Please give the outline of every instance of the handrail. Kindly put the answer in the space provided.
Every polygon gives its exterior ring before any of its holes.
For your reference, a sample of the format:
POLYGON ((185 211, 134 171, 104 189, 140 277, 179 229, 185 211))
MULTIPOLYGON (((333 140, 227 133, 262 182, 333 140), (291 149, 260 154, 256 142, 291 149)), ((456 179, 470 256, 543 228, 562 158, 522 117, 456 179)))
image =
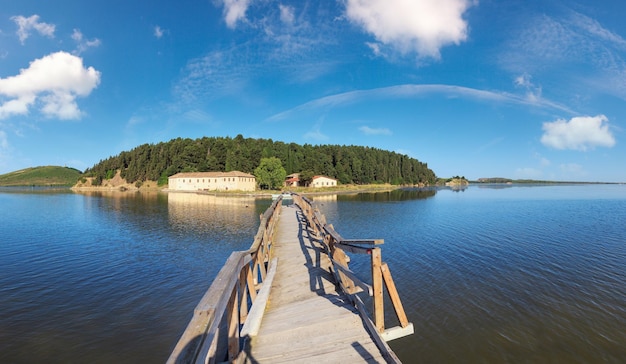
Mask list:
MULTIPOLYGON (((241 329, 260 290, 265 283, 271 284, 267 273, 270 267, 274 227, 282 205, 282 195, 260 217, 260 225, 251 247, 245 251, 236 251, 231 254, 207 291, 196 307, 189 323, 167 361, 168 364, 191 363, 208 363, 221 362, 225 360, 232 362, 238 357, 242 349, 241 329), (221 335, 227 335, 227 348, 219 347, 218 342, 221 335)), ((275 259, 272 264, 277 264, 275 259)))
POLYGON ((408 321, 388 265, 382 261, 381 248, 376 246, 384 243, 382 239, 343 239, 331 224, 327 224, 325 216, 318 210, 314 208, 311 200, 294 193, 294 203, 300 207, 313 234, 322 240, 325 249, 333 265, 333 272, 340 286, 349 296, 367 323, 371 323, 376 332, 384 341, 388 341, 409 335, 414 333, 413 324, 408 321), (366 254, 371 256, 371 284, 366 282, 349 269, 348 265, 349 259, 345 252, 357 254, 366 254), (400 326, 386 329, 385 326, 383 290, 386 288, 400 326), (373 320, 368 316, 361 299, 355 293, 366 291, 372 298, 372 306, 373 320))

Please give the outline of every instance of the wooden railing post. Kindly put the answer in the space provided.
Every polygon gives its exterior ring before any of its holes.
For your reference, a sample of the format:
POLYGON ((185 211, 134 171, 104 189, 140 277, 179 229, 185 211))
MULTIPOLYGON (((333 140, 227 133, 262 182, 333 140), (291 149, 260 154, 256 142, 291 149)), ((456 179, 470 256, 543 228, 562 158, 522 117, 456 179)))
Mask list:
POLYGON ((371 251, 372 286, 373 290, 373 310, 374 322, 377 330, 382 333, 385 329, 384 316, 383 284, 381 267, 382 263, 381 252, 381 248, 373 248, 371 251))
POLYGON ((228 314, 228 354, 229 362, 233 362, 238 355, 240 350, 239 343, 240 345, 239 328, 239 318, 238 289, 238 285, 235 285, 229 301, 227 310, 228 314))
POLYGON ((248 313, 248 303, 247 305, 248 297, 248 290, 246 289, 247 283, 247 279, 249 268, 249 264, 243 267, 240 273, 239 280, 239 286, 238 288, 241 296, 240 300, 239 311, 239 318, 240 322, 244 322, 246 320, 248 313))

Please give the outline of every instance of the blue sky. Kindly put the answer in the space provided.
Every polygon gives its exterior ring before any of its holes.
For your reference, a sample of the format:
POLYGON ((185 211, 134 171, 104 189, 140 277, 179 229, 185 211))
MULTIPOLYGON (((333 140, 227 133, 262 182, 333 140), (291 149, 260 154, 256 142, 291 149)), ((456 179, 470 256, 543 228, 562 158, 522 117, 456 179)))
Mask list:
POLYGON ((434 0, 342 0, 326 1, 223 0, 141 1, 113 0, 70 1, 0 0, 0 174, 38 165, 63 165, 83 170, 104 159, 144 143, 156 143, 178 137, 242 136, 297 143, 369 146, 407 154, 429 164, 438 176, 499 177, 578 181, 626 182, 626 24, 623 20, 626 6, 622 1, 434 0))

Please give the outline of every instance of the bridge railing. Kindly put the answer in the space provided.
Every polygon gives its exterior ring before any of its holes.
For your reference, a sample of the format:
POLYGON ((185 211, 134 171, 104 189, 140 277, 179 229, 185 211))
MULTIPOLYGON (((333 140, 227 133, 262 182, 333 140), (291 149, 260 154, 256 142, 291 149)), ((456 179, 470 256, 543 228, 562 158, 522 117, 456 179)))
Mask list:
POLYGON ((305 197, 294 194, 294 202, 299 206, 307 220, 309 227, 316 236, 323 241, 327 253, 333 264, 333 272, 343 291, 348 294, 372 331, 376 331, 383 340, 387 341, 413 334, 414 332, 413 324, 408 321, 388 265, 382 261, 382 254, 379 245, 383 244, 383 239, 343 239, 331 224, 327 224, 325 216, 317 209, 313 205, 312 201, 305 197), (346 252, 356 254, 365 254, 371 256, 371 284, 359 277, 349 269, 348 264, 350 260, 346 252), (384 288, 386 288, 400 326, 386 328, 385 323, 384 296, 384 288), (373 316, 373 320, 367 315, 367 311, 363 302, 356 293, 366 291, 372 299, 371 311, 373 316))
POLYGON ((256 301, 264 285, 271 286, 272 269, 275 269, 276 260, 272 260, 272 242, 274 227, 281 209, 283 199, 279 197, 261 217, 259 229, 250 248, 246 251, 237 251, 232 253, 195 309, 189 323, 167 361, 168 364, 195 363, 233 362, 241 352, 245 332, 250 330, 244 323, 251 313, 252 304, 256 301))

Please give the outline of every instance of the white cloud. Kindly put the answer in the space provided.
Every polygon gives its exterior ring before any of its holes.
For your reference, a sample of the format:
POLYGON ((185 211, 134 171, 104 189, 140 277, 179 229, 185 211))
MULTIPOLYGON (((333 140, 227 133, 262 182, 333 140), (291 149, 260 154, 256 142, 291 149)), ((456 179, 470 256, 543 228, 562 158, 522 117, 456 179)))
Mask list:
POLYGON ((441 47, 451 44, 459 44, 467 39, 467 23, 462 17, 468 8, 476 3, 471 0, 346 0, 346 14, 349 20, 363 28, 380 42, 396 49, 404 54, 414 52, 423 57, 439 58, 441 47))
POLYGON ((223 0, 224 10, 224 15, 226 23, 229 28, 234 29, 238 21, 245 18, 246 12, 251 0, 223 0))
POLYGON ((100 81, 100 73, 92 67, 85 68, 81 58, 65 52, 57 52, 31 62, 27 69, 22 69, 18 75, 0 79, 0 117, 2 119, 15 115, 23 115, 28 113, 30 107, 36 104, 37 99, 42 103, 41 112, 49 117, 57 117, 61 119, 75 119, 80 117, 81 113, 76 103, 76 98, 88 96, 93 89, 97 87, 100 81))
POLYGON ((363 133, 367 135, 392 135, 392 133, 389 129, 385 128, 371 128, 367 126, 363 126, 358 129, 363 133))
POLYGON ((18 25, 18 29, 16 33, 19 38, 21 43, 24 44, 26 39, 30 36, 31 31, 33 30, 37 31, 41 35, 46 36, 50 38, 54 38, 55 25, 42 22, 39 22, 39 15, 33 15, 27 18, 23 16, 14 16, 10 18, 18 25))
POLYGON ((280 13, 280 19, 284 24, 291 25, 293 24, 295 19, 294 12, 294 8, 290 6, 286 6, 281 4, 279 5, 280 13))
POLYGON ((553 122, 547 122, 543 124, 544 133, 541 138, 541 142, 545 145, 557 149, 568 149, 584 151, 591 149, 597 146, 604 147, 613 147, 615 144, 615 140, 609 128, 607 116, 602 115, 596 116, 587 116, 575 117, 567 121, 563 119, 559 119, 553 122))
POLYGON ((158 25, 154 27, 154 36, 158 39, 162 38, 165 32, 165 30, 160 27, 158 25))
POLYGON ((74 29, 71 37, 77 44, 77 48, 72 52, 77 55, 80 54, 89 48, 96 47, 100 46, 101 42, 97 37, 91 40, 84 39, 82 32, 78 29, 74 29))

